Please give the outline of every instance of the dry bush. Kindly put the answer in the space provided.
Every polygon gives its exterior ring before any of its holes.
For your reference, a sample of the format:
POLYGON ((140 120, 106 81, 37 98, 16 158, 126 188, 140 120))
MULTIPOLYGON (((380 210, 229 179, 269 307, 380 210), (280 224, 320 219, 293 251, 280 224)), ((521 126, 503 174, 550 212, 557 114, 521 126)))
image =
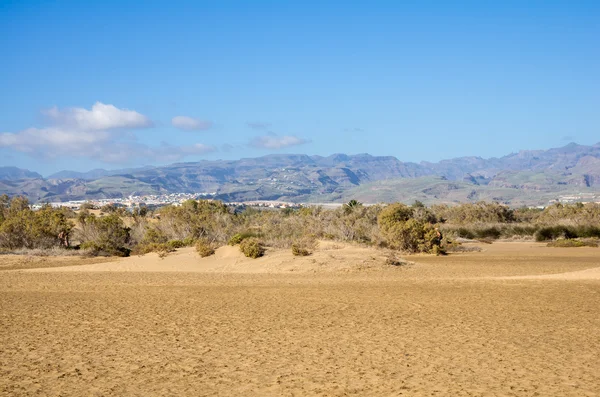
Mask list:
POLYGON ((398 257, 395 253, 391 252, 387 255, 385 262, 386 265, 391 266, 403 266, 408 265, 413 263, 409 262, 402 258, 398 257))
POLYGON ((0 249, 0 254, 20 255, 27 256, 34 256, 38 257, 49 256, 53 257, 56 256, 88 256, 91 254, 89 251, 81 249, 75 249, 71 248, 69 249, 57 247, 48 248, 47 249, 41 248, 30 249, 24 248, 20 248, 12 250, 8 249, 0 249))
POLYGON ((482 251, 481 247, 475 246, 465 246, 461 244, 454 244, 448 247, 445 247, 446 251, 446 252, 451 253, 472 252, 480 252, 482 251))
POLYGON ((166 243, 148 243, 144 244, 140 244, 135 247, 132 254, 139 255, 143 255, 154 252, 158 253, 160 257, 164 257, 170 253, 175 251, 175 248, 166 243))
POLYGON ((170 240, 202 239, 202 238, 222 243, 227 242, 227 238, 233 234, 235 229, 235 217, 223 203, 217 201, 201 200, 188 200, 180 206, 169 206, 161 208, 160 213, 160 220, 157 226, 164 235, 170 240))
POLYGON ((316 248, 317 248, 318 244, 317 240, 310 236, 306 236, 292 243, 291 249, 294 256, 308 256, 312 254, 316 248))
POLYGON ((264 255, 265 251, 263 244, 259 239, 252 237, 243 240, 240 244, 240 251, 247 257, 252 258, 256 258, 260 257, 264 255))

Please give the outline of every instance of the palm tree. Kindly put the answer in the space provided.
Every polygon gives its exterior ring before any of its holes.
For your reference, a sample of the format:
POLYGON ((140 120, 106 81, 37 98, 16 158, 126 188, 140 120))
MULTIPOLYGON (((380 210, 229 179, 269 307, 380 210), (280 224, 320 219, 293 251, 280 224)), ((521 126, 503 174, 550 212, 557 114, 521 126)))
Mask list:
POLYGON ((359 202, 356 200, 352 199, 347 203, 343 205, 344 211, 346 214, 350 213, 355 209, 363 205, 363 204, 359 202))

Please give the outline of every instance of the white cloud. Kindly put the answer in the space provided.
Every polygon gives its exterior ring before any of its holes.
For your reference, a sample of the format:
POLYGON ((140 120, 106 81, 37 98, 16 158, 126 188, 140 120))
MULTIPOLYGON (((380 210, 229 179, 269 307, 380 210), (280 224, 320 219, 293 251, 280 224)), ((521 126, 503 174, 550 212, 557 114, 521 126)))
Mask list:
POLYGON ((294 136, 276 136, 268 135, 264 136, 255 137, 250 143, 251 146, 259 148, 272 149, 277 149, 304 144, 310 141, 294 136))
POLYGON ((7 148, 41 158, 51 159, 61 157, 81 157, 94 159, 109 163, 130 163, 138 159, 165 161, 177 161, 187 156, 200 155, 215 151, 214 147, 198 143, 191 145, 175 146, 164 144, 157 147, 153 147, 137 142, 134 134, 122 130, 126 128, 139 128, 152 126, 151 121, 145 116, 131 110, 121 109, 98 102, 90 110, 75 108, 61 110, 54 108, 43 111, 53 125, 42 128, 31 128, 15 133, 0 133, 0 148, 7 148))
POLYGON ((96 102, 90 110, 82 108, 69 108, 61 110, 55 107, 43 111, 43 114, 54 124, 80 130, 92 131, 128 128, 142 128, 151 127, 153 124, 149 118, 135 111, 126 109, 119 109, 113 105, 96 102))
POLYGON ((47 152, 50 157, 63 154, 74 154, 92 145, 101 144, 109 141, 111 137, 111 133, 104 131, 76 131, 57 127, 41 128, 30 128, 17 133, 4 133, 0 134, 0 147, 10 147, 18 151, 29 153, 40 153, 47 152))
POLYGON ((210 129, 212 126, 212 122, 198 119, 186 116, 176 116, 171 120, 171 124, 175 127, 182 130, 191 131, 201 131, 210 129))
POLYGON ((174 146, 166 144, 157 147, 153 147, 133 141, 119 141, 117 136, 113 133, 104 131, 90 132, 75 132, 53 128, 41 129, 32 128, 15 134, 11 133, 0 133, 0 148, 6 147, 41 158, 52 159, 60 157, 80 157, 89 158, 109 163, 130 163, 141 158, 162 161, 178 161, 187 156, 200 155, 216 151, 214 147, 198 143, 190 145, 174 146))

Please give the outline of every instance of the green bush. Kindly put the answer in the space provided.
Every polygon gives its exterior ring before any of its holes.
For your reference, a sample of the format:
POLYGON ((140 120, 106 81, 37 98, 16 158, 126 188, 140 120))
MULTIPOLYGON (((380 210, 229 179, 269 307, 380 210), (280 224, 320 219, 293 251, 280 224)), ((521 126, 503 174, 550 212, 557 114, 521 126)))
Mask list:
POLYGON ((244 232, 242 233, 237 233, 230 238, 228 244, 229 245, 234 246, 239 244, 244 240, 248 238, 255 237, 257 237, 255 233, 249 232, 244 232))
POLYGON ((99 244, 93 241, 87 241, 80 244, 79 247, 82 250, 89 251, 90 255, 99 256, 109 256, 128 257, 132 251, 125 247, 115 247, 107 245, 99 244))
POLYGON ((499 228, 497 227, 489 227, 485 228, 479 229, 475 231, 476 237, 480 239, 495 239, 493 240, 500 238, 501 234, 502 234, 499 228))
POLYGON ((194 238, 190 237, 187 237, 182 240, 184 246, 189 247, 195 245, 196 241, 194 238))
POLYGON ((455 232, 457 237, 459 237, 467 239, 475 239, 475 233, 468 229, 464 227, 461 227, 455 230, 455 232))
POLYGON ((181 248, 185 247, 186 245, 183 241, 179 240, 171 240, 166 243, 169 247, 170 247, 174 249, 181 248))
POLYGON ((254 237, 250 237, 242 240, 240 244, 240 251, 247 257, 252 258, 256 258, 260 257, 264 255, 265 251, 263 244, 258 239, 254 237))
POLYGON ((11 200, 3 199, 0 209, 0 248, 15 249, 21 248, 34 249, 46 249, 56 247, 68 248, 69 244, 69 238, 74 226, 63 210, 45 206, 37 211, 32 211, 27 200, 21 197, 16 197, 11 200))
POLYGON ((161 244, 162 243, 166 243, 168 240, 167 236, 159 229, 154 227, 147 229, 142 241, 142 243, 148 244, 153 243, 161 244))
POLYGON ((539 242, 558 239, 559 238, 571 239, 579 237, 574 229, 570 227, 566 226, 558 225, 560 226, 551 226, 543 227, 537 230, 534 236, 535 240, 539 242))
POLYGON ((600 238, 600 227, 588 225, 584 225, 586 226, 580 226, 576 227, 574 233, 580 238, 600 238))
POLYGON ((552 241, 547 244, 548 247, 598 247, 598 243, 593 241, 585 241, 569 239, 559 239, 561 240, 552 241))
POLYGON ((80 225, 79 234, 82 242, 81 248, 88 249, 99 254, 105 254, 119 256, 128 256, 131 251, 128 247, 130 238, 130 229, 125 226, 122 220, 117 214, 113 214, 102 217, 96 217, 92 214, 80 213, 78 220, 80 225))
POLYGON ((196 243, 195 247, 198 254, 202 257, 207 257, 212 255, 215 253, 215 249, 214 245, 204 240, 198 240, 196 243))
POLYGON ((431 250, 431 253, 437 256, 446 255, 447 255, 447 253, 445 249, 438 245, 434 245, 431 250))
POLYGON ((381 232, 389 247, 411 253, 423 252, 428 253, 433 252, 433 247, 441 245, 441 235, 433 225, 411 218, 413 214, 413 209, 397 202, 386 207, 380 213, 378 217, 378 224, 381 232))

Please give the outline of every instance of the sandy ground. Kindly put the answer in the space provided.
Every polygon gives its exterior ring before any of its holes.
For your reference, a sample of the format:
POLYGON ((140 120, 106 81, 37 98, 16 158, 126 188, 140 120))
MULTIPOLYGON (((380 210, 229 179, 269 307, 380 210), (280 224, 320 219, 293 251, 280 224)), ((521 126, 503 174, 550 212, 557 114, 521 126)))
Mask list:
MULTIPOLYGON (((148 396, 179 395, 202 396, 246 395, 401 396, 600 396, 600 248, 550 248, 534 243, 498 243, 483 246, 484 251, 439 257, 418 255, 406 258, 414 264, 400 267, 384 266, 385 252, 352 246, 324 245, 311 257, 293 258, 290 253, 272 250, 263 259, 249 260, 230 247, 221 248, 215 257, 199 259, 192 250, 182 249, 164 259, 151 255, 64 267, 47 267, 59 259, 47 258, 44 268, 0 271, 0 396, 148 396)), ((13 258, 0 256, 0 264, 12 261, 6 268, 19 268, 13 258)))

